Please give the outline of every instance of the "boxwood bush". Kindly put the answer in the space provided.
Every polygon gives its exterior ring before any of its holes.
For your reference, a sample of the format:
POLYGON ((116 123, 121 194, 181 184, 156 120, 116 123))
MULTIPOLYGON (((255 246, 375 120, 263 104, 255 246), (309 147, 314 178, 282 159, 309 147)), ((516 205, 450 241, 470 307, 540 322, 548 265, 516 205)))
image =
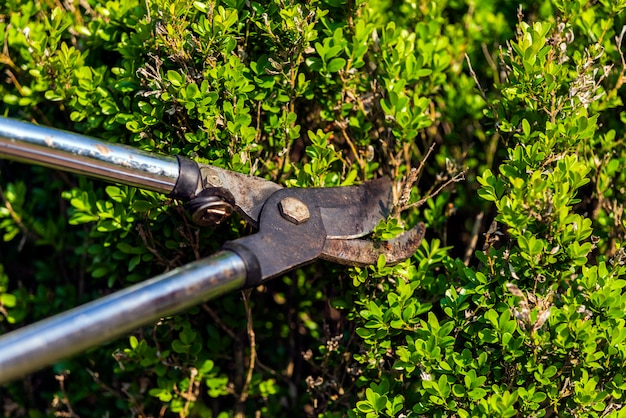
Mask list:
MULTIPOLYGON (((190 417, 227 416, 474 417, 624 416, 626 345, 626 220, 623 216, 626 182, 626 115, 622 107, 626 77, 624 0, 465 1, 389 0, 83 0, 79 1, 5 0, 0 7, 0 114, 161 153, 177 154, 293 187, 346 186, 386 175, 394 180, 395 213, 375 230, 376 239, 387 239, 423 220, 428 235, 413 257, 398 265, 349 268, 318 262, 252 290, 229 294, 0 388, 4 416, 171 416, 190 417)), ((162 195, 0 159, 0 330, 2 334, 210 254, 224 241, 252 232, 236 218, 214 229, 193 227, 179 204, 162 195)))

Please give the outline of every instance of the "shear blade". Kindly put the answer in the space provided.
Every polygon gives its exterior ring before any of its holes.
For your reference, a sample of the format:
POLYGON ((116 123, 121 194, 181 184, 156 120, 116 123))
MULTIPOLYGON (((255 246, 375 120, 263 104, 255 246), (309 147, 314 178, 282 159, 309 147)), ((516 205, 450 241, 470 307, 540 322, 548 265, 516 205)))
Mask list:
POLYGON ((331 199, 325 199, 325 203, 319 207, 321 216, 328 239, 350 239, 362 237, 372 232, 379 222, 387 217, 391 210, 393 202, 392 191, 392 181, 386 178, 375 179, 358 186, 340 187, 336 188, 336 195, 331 199))
POLYGON ((399 236, 389 241, 381 241, 377 242, 373 241, 356 239, 351 240, 347 239, 330 239, 326 240, 322 252, 321 258, 340 264, 354 266, 361 266, 376 265, 379 257, 384 254, 387 265, 393 265, 403 261, 413 255, 420 246, 425 233, 425 224, 419 223, 413 228, 399 236))

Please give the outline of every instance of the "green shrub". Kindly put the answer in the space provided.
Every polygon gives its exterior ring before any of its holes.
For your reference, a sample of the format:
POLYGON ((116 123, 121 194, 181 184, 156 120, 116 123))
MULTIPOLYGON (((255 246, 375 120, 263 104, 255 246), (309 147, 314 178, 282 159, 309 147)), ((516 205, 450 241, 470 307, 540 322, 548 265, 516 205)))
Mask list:
MULTIPOLYGON (((256 414, 271 416, 621 416, 626 380, 626 270, 624 200, 626 185, 625 114, 621 109, 626 77, 624 1, 587 1, 503 2, 356 1, 250 1, 124 0, 69 2, 7 0, 0 7, 1 114, 78 132, 156 152, 182 155, 240 172, 261 176, 291 187, 351 185, 385 175, 395 179, 396 211, 374 234, 384 240, 423 220, 429 233, 414 257, 398 265, 348 269, 325 263, 299 269, 254 290, 227 295, 9 385, 1 392, 6 416, 246 416, 256 414)), ((214 252, 222 242, 251 232, 237 219, 211 230, 191 226, 181 206, 162 195, 0 160, 0 332, 7 332, 214 252)))

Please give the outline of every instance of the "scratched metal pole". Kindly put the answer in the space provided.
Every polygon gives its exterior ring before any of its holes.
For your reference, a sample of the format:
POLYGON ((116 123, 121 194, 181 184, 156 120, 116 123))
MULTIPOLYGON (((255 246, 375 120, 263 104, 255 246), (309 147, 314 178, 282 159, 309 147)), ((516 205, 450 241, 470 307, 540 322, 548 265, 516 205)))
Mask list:
POLYGON ((68 311, 1 336, 0 341, 0 385, 66 358, 76 355, 91 347, 124 335, 142 326, 154 323, 160 318, 172 315, 208 300, 240 288, 244 283, 246 275, 246 265, 239 256, 229 251, 223 251, 210 257, 202 259, 68 311))
POLYGON ((39 126, 16 120, 0 117, 0 155, 23 162, 32 163, 99 178, 105 180, 122 183, 162 193, 171 193, 179 176, 179 164, 176 157, 153 154, 120 144, 112 144, 69 132, 39 126))

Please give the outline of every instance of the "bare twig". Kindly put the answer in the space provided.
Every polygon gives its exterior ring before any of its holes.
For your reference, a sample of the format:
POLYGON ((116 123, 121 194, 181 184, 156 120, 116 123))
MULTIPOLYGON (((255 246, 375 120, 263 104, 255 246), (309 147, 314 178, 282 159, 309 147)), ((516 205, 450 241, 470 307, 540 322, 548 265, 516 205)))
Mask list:
POLYGON ((149 0, 145 0, 146 11, 146 15, 147 21, 149 24, 151 21, 150 7, 149 0))
POLYGON ((181 234, 190 244, 194 253, 195 260, 199 260, 201 258, 200 249, 200 230, 191 226, 186 216, 182 217, 184 224, 184 229, 180 229, 181 234))
POLYGON ((252 312, 249 304, 247 292, 243 292, 243 299, 246 311, 247 321, 247 331, 250 344, 250 357, 248 370, 245 382, 241 392, 240 400, 243 402, 247 399, 248 393, 247 393, 249 385, 251 381, 252 375, 256 360, 256 349, 255 334, 253 326, 252 312))
POLYGON ((484 89, 483 89, 473 68, 469 56, 465 53, 465 58, 467 62, 469 69, 470 74, 475 82, 478 89, 479 89, 480 93, 483 98, 487 103, 489 102, 486 94, 484 89))
MULTIPOLYGON (((496 63, 493 59, 485 43, 482 43, 481 46, 483 53, 488 64, 491 69, 494 73, 494 75, 496 78, 496 83, 500 85, 500 81, 498 67, 496 63)), ((474 77, 475 83, 477 78, 475 77, 476 75, 474 74, 474 77)), ((485 96, 484 92, 481 93, 483 93, 483 97, 485 96)))
POLYGON ((350 138, 347 132, 345 123, 336 123, 340 130, 344 139, 348 144, 350 149, 358 163, 360 169, 365 173, 366 164, 361 157, 358 152, 353 142, 350 138))
MULTIPOLYGON (((243 291, 242 293, 247 319, 247 331, 250 344, 250 355, 248 368, 245 380, 242 386, 238 401, 239 405, 243 405, 247 399, 248 395, 248 391, 256 361, 256 349, 255 334, 253 326, 252 313, 248 298, 249 294, 249 291, 243 291)), ((242 411, 237 411, 235 416, 238 418, 243 418, 244 416, 242 411)))
POLYGON ((610 96, 614 91, 616 95, 616 93, 621 87, 626 80, 625 71, 626 73, 626 59, 622 50, 622 45, 624 37, 626 33, 626 25, 624 25, 621 30, 620 35, 615 37, 616 45, 621 58, 622 66, 616 85, 613 89, 609 94, 610 96))
POLYGON ((620 55, 623 67, 626 67, 626 60, 624 56, 624 54, 621 49, 621 47, 623 40, 624 36, 626 33, 626 25, 624 25, 621 30, 620 35, 615 37, 617 49, 620 55))
POLYGON ((86 370, 91 376, 94 381, 100 388, 105 390, 105 391, 110 393, 119 399, 121 399, 125 400, 125 398, 122 393, 119 392, 113 388, 104 383, 100 378, 98 373, 93 371, 90 369, 86 369, 86 370))
POLYGON ((182 412, 180 413, 181 417, 186 417, 188 413, 188 409, 191 401, 195 401, 197 398, 197 389, 199 385, 199 381, 194 380, 196 379, 198 373, 197 369, 192 367, 190 370, 190 379, 189 386, 186 393, 184 397, 186 401, 182 412))
POLYGON ((211 317, 217 326, 227 333, 233 340, 238 341, 239 337, 228 327, 224 323, 220 318, 206 303, 205 303, 201 305, 202 309, 206 311, 211 317))
POLYGON ((78 418, 79 416, 74 412, 70 402, 67 396, 67 394, 64 386, 65 374, 59 374, 55 376, 55 378, 59 383, 59 385, 63 398, 61 401, 67 408, 68 412, 68 416, 72 417, 73 418, 78 418))
POLYGON ((0 302, 0 314, 6 318, 8 318, 9 315, 7 310, 5 308, 1 301, 0 302))
POLYGON ((464 265, 468 266, 474 252, 476 248, 484 215, 482 211, 476 216, 474 223, 472 231, 472 236, 469 244, 465 251, 464 258, 464 265))
POLYGON ((411 190, 414 184, 418 179, 424 167, 425 162, 426 162, 434 150, 436 143, 433 142, 429 148, 425 155, 420 162, 419 167, 411 169, 403 186, 401 195, 396 205, 395 204, 394 214, 396 215, 408 208, 407 206, 406 206, 410 198, 411 190))
POLYGON ((156 243, 153 237, 150 229, 145 229, 142 224, 137 224, 136 228, 138 232, 144 246, 151 254, 155 256, 158 262, 162 265, 167 266, 167 268, 171 268, 176 265, 177 258, 171 260, 165 259, 155 247, 148 242, 156 243))
POLYGON ((448 180, 442 184, 433 192, 428 194, 418 201, 406 206, 406 209, 422 206, 427 200, 437 195, 442 191, 448 186, 453 183, 459 182, 465 180, 465 172, 461 171, 448 180))

